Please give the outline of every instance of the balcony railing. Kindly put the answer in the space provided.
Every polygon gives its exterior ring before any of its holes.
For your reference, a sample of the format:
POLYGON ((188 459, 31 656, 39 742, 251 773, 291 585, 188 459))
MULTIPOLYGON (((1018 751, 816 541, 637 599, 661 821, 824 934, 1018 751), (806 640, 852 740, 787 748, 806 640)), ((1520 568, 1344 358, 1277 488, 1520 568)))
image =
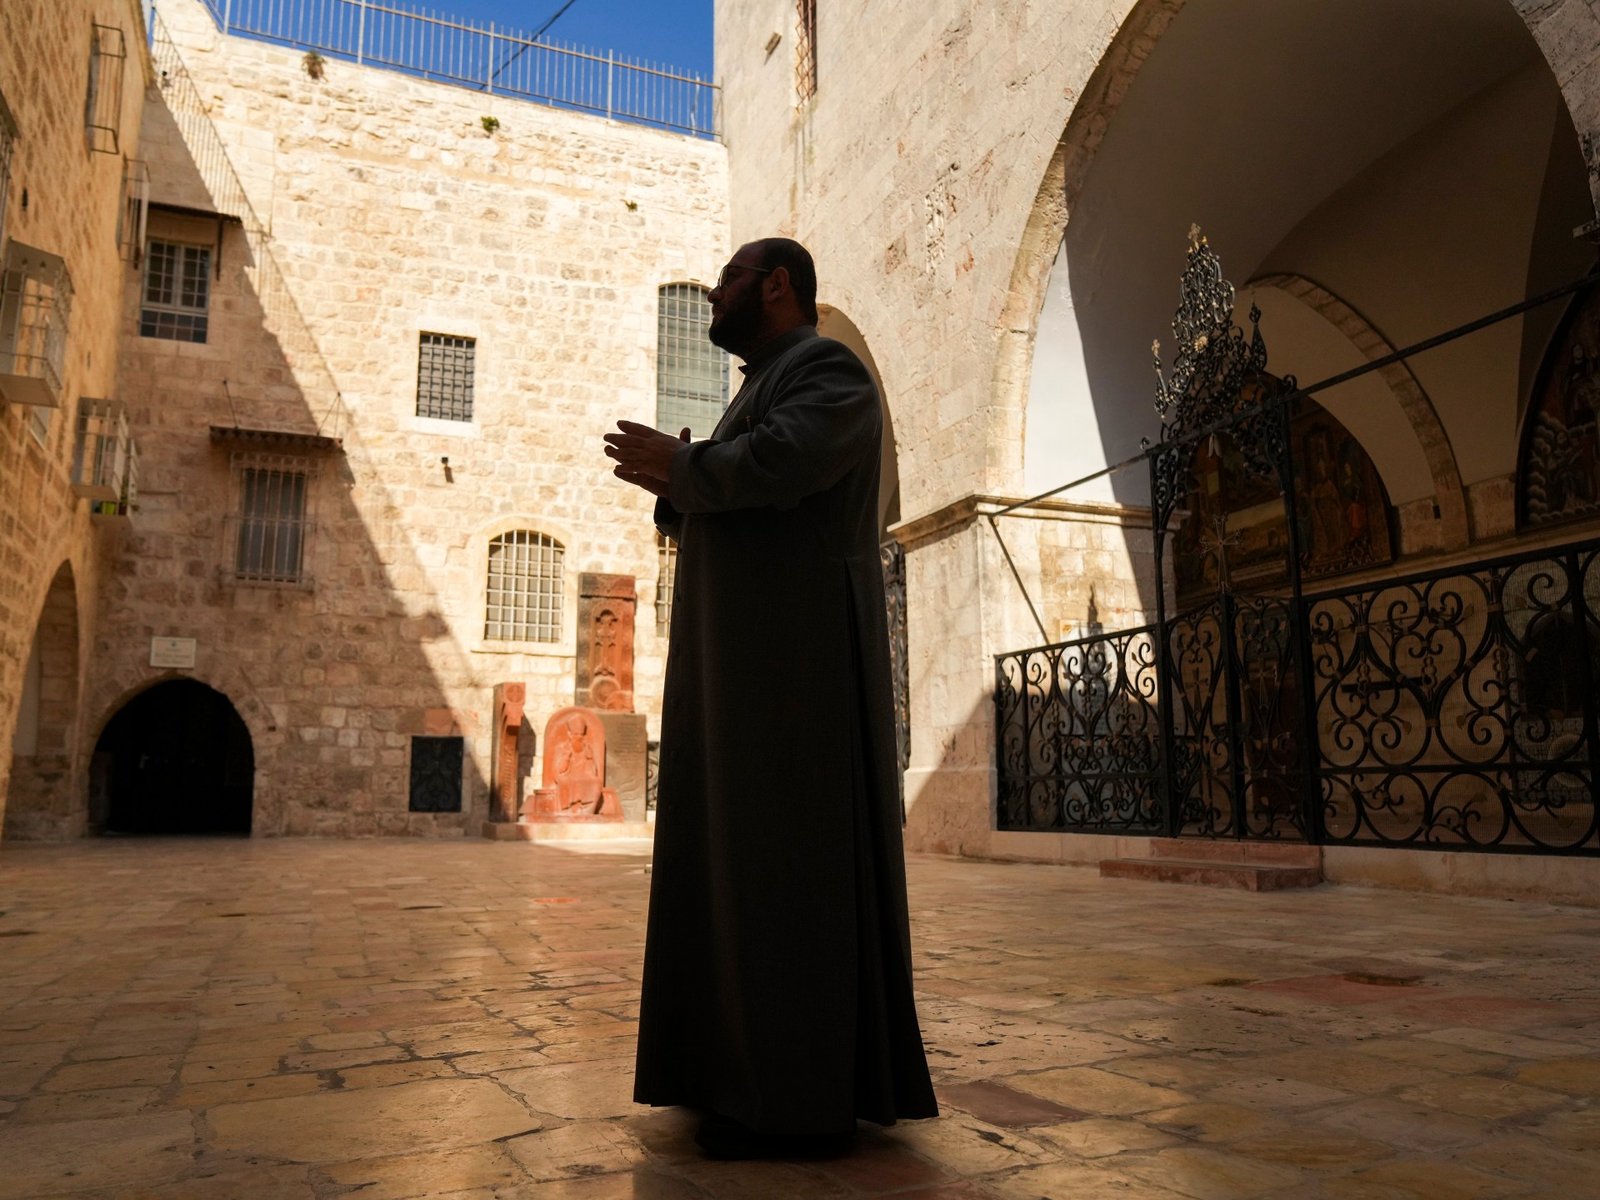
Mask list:
POLYGON ((68 322, 72 298, 72 282, 61 257, 13 240, 9 246, 0 280, 0 397, 11 403, 44 407, 60 407, 68 322))
POLYGON ((72 483, 75 494, 93 501, 120 501, 124 493, 129 467, 131 443, 124 404, 113 401, 84 398, 79 401, 72 471, 72 483))
POLYGON ((139 454, 136 442, 130 437, 127 443, 127 450, 121 480, 120 492, 115 498, 92 500, 90 506, 91 517, 97 522, 123 522, 128 520, 137 508, 137 490, 139 467, 139 454))
POLYGON ((357 63, 392 68, 425 79, 706 138, 716 137, 717 87, 698 76, 590 50, 557 44, 495 23, 484 25, 412 10, 390 0, 202 0, 223 31, 344 57, 357 63))

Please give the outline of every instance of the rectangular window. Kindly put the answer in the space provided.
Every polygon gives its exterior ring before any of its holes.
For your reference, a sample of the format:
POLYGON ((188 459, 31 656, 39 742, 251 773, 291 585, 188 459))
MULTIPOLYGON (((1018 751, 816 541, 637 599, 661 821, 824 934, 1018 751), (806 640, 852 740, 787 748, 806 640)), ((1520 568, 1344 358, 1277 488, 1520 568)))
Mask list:
POLYGON ((418 366, 416 416, 459 421, 472 421, 475 366, 475 339, 423 332, 420 336, 418 366))
POLYGON ((664 636, 670 631, 672 600, 677 556, 676 543, 658 532, 657 536, 658 558, 658 573, 655 600, 657 636, 664 636))
POLYGON ((238 499, 234 562, 234 578, 244 582, 290 584, 305 582, 304 555, 308 529, 309 464, 303 459, 262 455, 241 457, 236 463, 238 499))
POLYGON ((690 428, 692 436, 702 438, 710 435, 728 403, 729 356, 709 341, 706 332, 711 317, 707 290, 694 284, 678 283, 658 288, 657 398, 656 427, 676 435, 684 427, 690 428))
POLYGON ((818 84, 816 41, 817 0, 796 0, 797 10, 795 79, 796 83, 797 102, 802 105, 816 93, 818 84))
POLYGON ((73 292, 70 276, 62 259, 13 239, 8 243, 4 267, 0 274, 0 397, 11 403, 50 408, 61 405, 68 329, 73 292))
POLYGON ((120 122, 122 102, 123 69, 126 61, 125 39, 121 28, 92 24, 85 111, 85 133, 87 144, 92 151, 111 154, 120 154, 120 122))
POLYGON ((413 812, 461 812, 464 739, 459 736, 413 736, 411 740, 411 760, 409 798, 409 810, 413 812))
POLYGON ((145 280, 140 322, 140 336, 203 343, 207 340, 211 254, 211 247, 153 240, 149 243, 145 266, 145 280))

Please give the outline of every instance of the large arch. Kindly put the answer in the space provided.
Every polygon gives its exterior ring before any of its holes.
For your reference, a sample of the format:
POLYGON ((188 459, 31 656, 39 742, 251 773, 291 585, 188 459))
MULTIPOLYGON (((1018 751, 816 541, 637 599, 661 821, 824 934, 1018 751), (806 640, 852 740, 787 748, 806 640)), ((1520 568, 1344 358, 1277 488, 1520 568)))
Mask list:
POLYGON ((91 766, 91 818, 104 832, 126 834, 249 834, 252 830, 256 754, 247 726, 225 695, 190 678, 167 678, 131 697, 108 721, 97 739, 91 766))
MULTIPOLYGON (((1544 47, 1508 0, 1421 0, 1402 6, 1369 0, 1310 5, 1238 0, 1191 6, 1180 0, 1146 0, 1131 7, 1076 105, 1040 187, 1012 273, 994 382, 1000 412, 1025 406, 1022 490, 1039 492, 1132 454, 1155 430, 1149 339, 1167 333, 1190 222, 1202 224, 1234 280, 1310 278, 1394 345, 1417 341, 1583 272, 1591 255, 1570 233, 1594 214, 1579 140, 1553 65, 1569 52, 1553 35, 1544 47)), ((1548 314, 1537 313, 1410 364, 1415 389, 1390 387, 1386 430, 1412 444, 1431 481, 1497 496, 1512 471, 1515 415, 1529 383, 1524 346, 1548 337, 1548 314), (1426 438, 1414 421, 1417 393, 1429 398, 1439 422, 1426 438)), ((1296 362, 1315 350, 1263 322, 1275 372, 1316 379, 1296 362)), ((1441 509, 1434 544, 1459 544, 1463 524, 1448 486, 1430 497, 1441 509)), ((1143 475, 1126 471, 1102 491, 1072 498, 1143 502, 1143 475)), ((1478 513, 1478 533, 1503 532, 1508 516, 1478 513)), ((1364 361, 1368 351, 1352 339, 1349 351, 1364 361)))
POLYGON ((9 780, 6 786, 3 837, 7 840, 60 840, 82 832, 84 813, 75 796, 73 765, 78 719, 80 621, 74 570, 69 562, 61 562, 47 590, 30 647, 11 752, 9 780))
POLYGON ((841 310, 826 304, 819 304, 818 332, 848 346, 865 364, 878 390, 883 420, 880 465, 879 500, 879 529, 881 534, 900 519, 898 460, 890 404, 878 367, 864 336, 854 322, 841 310))

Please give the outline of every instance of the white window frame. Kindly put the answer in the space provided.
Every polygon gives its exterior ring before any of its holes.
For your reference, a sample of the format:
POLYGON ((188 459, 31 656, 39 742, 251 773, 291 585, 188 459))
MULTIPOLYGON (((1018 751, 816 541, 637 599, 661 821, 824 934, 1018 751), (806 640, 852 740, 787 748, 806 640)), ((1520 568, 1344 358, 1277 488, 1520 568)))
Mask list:
POLYGON ((214 247, 165 237, 150 237, 147 242, 140 296, 139 336, 204 344, 209 337, 209 304, 211 292, 214 247), (167 249, 173 250, 171 276, 163 280, 162 299, 151 300, 152 283, 157 279, 157 268, 165 263, 167 249), (191 280, 199 284, 204 293, 198 300, 186 299, 183 285, 191 280), (196 259, 201 267, 192 277, 186 273, 196 259), (188 334, 199 333, 198 337, 183 335, 188 334))
POLYGON ((415 415, 421 419, 469 424, 474 421, 476 408, 477 338, 471 335, 449 334, 424 330, 419 332, 415 415), (452 364, 429 352, 434 348, 449 357, 464 355, 468 367, 462 373, 452 364))
POLYGON ((555 538, 536 529, 517 527, 497 533, 488 540, 483 636, 485 644, 518 643, 549 644, 562 642, 565 625, 565 545, 555 538))

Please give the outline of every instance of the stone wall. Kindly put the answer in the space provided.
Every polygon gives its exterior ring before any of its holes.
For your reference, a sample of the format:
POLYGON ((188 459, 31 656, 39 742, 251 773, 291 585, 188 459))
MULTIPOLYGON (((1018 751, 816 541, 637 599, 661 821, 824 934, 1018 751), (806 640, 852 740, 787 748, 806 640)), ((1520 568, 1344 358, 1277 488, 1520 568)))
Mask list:
MULTIPOLYGON (((117 243, 125 158, 135 158, 148 65, 141 15, 136 0, 87 0, 67 7, 41 0, 10 0, 0 26, 0 94, 17 123, 8 187, 0 194, 5 237, 63 258, 74 289, 59 409, 43 409, 0 402, 0 806, 7 836, 55 836, 71 831, 70 798, 80 786, 72 764, 79 749, 83 678, 79 651, 93 632, 95 593, 103 576, 104 541, 70 484, 78 401, 82 398, 114 399, 124 272, 117 243), (95 23, 121 32, 121 107, 114 114, 118 152, 92 153, 86 143, 85 115, 91 32, 95 23), (38 732, 13 757, 13 739, 24 697, 24 673, 37 640, 42 657, 41 688, 28 694, 30 728, 38 732)), ((116 64, 103 64, 101 85, 109 102, 116 64)))
MULTIPOLYGON (((655 721, 665 648, 654 624, 657 553, 648 497, 612 478, 599 439, 618 417, 654 422, 657 287, 677 280, 707 283, 727 253, 726 172, 723 146, 329 60, 322 80, 309 78, 298 52, 221 35, 194 0, 170 0, 161 16, 268 236, 225 220, 205 344, 137 337, 137 281, 124 297, 123 379, 145 455, 141 507, 115 568, 95 644, 93 720, 98 728, 129 697, 168 674, 146 665, 152 635, 196 638, 195 677, 225 693, 250 728, 256 754, 255 833, 473 833, 486 814, 494 684, 526 681, 528 725, 539 733, 550 712, 572 702, 578 575, 586 570, 639 579, 635 703, 655 721), (256 586, 233 579, 238 456, 265 450, 299 456, 315 473, 305 586, 256 586), (490 642, 484 635, 488 539, 511 529, 538 530, 562 543, 566 597, 558 641, 490 642), (418 339, 423 331, 477 339, 472 421, 417 417, 418 339), (408 812, 409 747, 413 736, 463 736, 467 749, 462 813, 408 812), (333 450, 212 437, 212 425, 341 438, 333 450), (293 330, 296 308, 327 366, 326 377, 293 330)), ((152 92, 147 124, 155 201, 194 210, 213 207, 206 170, 196 170, 161 92, 152 92)), ((217 221, 157 207, 151 236, 211 245, 217 221)))

